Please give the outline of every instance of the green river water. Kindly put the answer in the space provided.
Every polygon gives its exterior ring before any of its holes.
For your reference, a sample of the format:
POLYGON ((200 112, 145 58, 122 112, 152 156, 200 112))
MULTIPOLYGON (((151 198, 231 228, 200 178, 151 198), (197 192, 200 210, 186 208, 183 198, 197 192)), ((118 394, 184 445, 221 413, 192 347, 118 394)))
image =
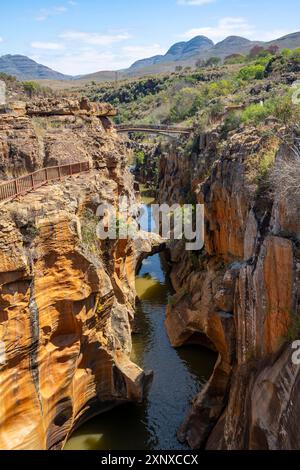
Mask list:
POLYGON ((164 324, 166 307, 170 293, 161 255, 157 254, 145 260, 136 279, 137 292, 140 302, 137 306, 136 316, 137 334, 133 334, 133 343, 132 360, 146 370, 154 370, 154 376, 153 383, 146 401, 142 404, 128 404, 120 406, 96 417, 80 427, 70 438, 65 447, 66 450, 167 450, 186 449, 177 440, 176 433, 189 409, 192 398, 199 392, 210 376, 216 359, 215 354, 198 346, 186 346, 176 350, 171 347, 164 324))

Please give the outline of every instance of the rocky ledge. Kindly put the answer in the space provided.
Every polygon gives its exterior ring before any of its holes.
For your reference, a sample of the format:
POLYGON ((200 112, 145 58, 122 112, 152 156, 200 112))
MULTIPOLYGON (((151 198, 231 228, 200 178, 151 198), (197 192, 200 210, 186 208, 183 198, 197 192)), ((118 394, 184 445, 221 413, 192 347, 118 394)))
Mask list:
MULTIPOLYGON (((43 118, 42 123, 29 116, 13 116, 9 114, 0 116, 0 131, 2 170, 5 177, 21 168, 32 169, 53 162, 61 163, 67 160, 90 160, 94 169, 87 173, 50 185, 0 206, 1 221, 0 238, 0 322, 1 355, 0 376, 0 449, 61 449, 71 432, 84 421, 92 416, 124 402, 143 400, 151 380, 151 373, 146 373, 130 361, 132 324, 135 304, 135 271, 143 246, 138 247, 131 240, 101 241, 96 237, 97 220, 94 214, 100 203, 117 204, 120 195, 128 196, 131 206, 135 201, 133 179, 127 169, 126 149, 115 133, 107 133, 98 117, 98 115, 85 120, 78 116, 54 126, 52 118, 43 118)), ((151 250, 152 244, 149 240, 146 248, 151 250)))
POLYGON ((89 160, 90 164, 97 168, 105 170, 107 166, 114 166, 117 156, 126 151, 123 145, 116 135, 110 119, 116 112, 110 104, 92 103, 83 97, 81 100, 67 100, 45 99, 28 103, 22 102, 13 102, 4 114, 0 114, 0 175, 1 179, 16 177, 39 169, 48 166, 89 160))
POLYGON ((175 146, 161 159, 159 196, 160 202, 186 202, 188 198, 205 205, 205 249, 198 253, 186 252, 179 242, 170 253, 172 265, 171 277, 176 293, 168 308, 166 324, 171 342, 176 347, 185 344, 200 344, 217 351, 219 355, 212 377, 200 395, 195 398, 192 408, 179 433, 179 438, 194 448, 205 447, 209 449, 291 449, 300 448, 299 410, 300 376, 299 366, 292 364, 292 341, 300 338, 299 318, 300 314, 300 227, 299 223, 300 207, 299 195, 282 190, 272 178, 272 171, 281 170, 283 162, 293 161, 295 149, 285 130, 277 133, 267 125, 258 132, 254 127, 231 133, 225 143, 216 130, 195 139, 193 152, 188 156, 175 146))

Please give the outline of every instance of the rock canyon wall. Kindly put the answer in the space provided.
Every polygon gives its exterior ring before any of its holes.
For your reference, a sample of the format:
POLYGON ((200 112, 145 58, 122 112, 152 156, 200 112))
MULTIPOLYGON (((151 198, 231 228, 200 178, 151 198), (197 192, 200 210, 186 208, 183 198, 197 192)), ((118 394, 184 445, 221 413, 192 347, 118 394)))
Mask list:
POLYGON ((179 432, 179 438, 194 448, 223 449, 299 449, 300 369, 292 361, 292 341, 300 338, 299 320, 300 310, 299 298, 300 288, 300 201, 295 194, 279 191, 271 177, 274 166, 280 168, 281 163, 293 158, 292 140, 280 137, 284 130, 271 128, 267 125, 259 132, 254 128, 243 128, 228 135, 225 141, 217 129, 184 142, 166 147, 161 156, 158 194, 160 202, 201 203, 205 204, 205 248, 200 252, 189 252, 184 250, 183 242, 174 242, 170 247, 171 279, 176 292, 168 308, 166 324, 171 343, 176 347, 186 344, 201 344, 217 351, 219 356, 213 375, 203 391, 194 400, 191 410, 179 432))
POLYGON ((135 299, 135 268, 138 254, 133 242, 125 240, 100 242, 96 236, 95 209, 103 202, 116 204, 120 195, 126 195, 134 203, 133 179, 127 169, 126 149, 110 126, 109 116, 115 113, 110 106, 94 105, 85 100, 56 102, 44 100, 30 105, 15 102, 8 113, 0 115, 0 155, 2 180, 32 171, 45 166, 89 160, 93 169, 88 173, 48 185, 15 200, 1 205, 0 256, 0 326, 1 352, 0 379, 0 449, 60 449, 72 431, 81 423, 93 415, 125 401, 141 401, 152 378, 129 360, 131 348, 131 322, 133 318, 135 299))

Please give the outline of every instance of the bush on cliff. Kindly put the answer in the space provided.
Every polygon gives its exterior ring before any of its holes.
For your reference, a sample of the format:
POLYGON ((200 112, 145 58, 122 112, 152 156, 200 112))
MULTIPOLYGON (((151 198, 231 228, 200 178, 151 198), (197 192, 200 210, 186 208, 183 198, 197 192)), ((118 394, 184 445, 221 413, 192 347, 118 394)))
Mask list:
POLYGON ((171 109, 170 115, 173 122, 179 122, 185 119, 194 115, 204 102, 204 98, 200 91, 201 90, 186 87, 181 90, 175 95, 173 107, 171 109))
POLYGON ((276 98, 274 105, 274 114, 276 118, 286 126, 293 127, 299 124, 300 120, 300 105, 293 103, 291 92, 286 95, 282 97, 276 98))
POLYGON ((272 180, 277 194, 284 198, 291 198, 299 203, 300 199, 300 150, 295 149, 287 160, 283 160, 277 165, 272 174, 272 180))
POLYGON ((247 107, 242 113, 241 117, 241 121, 246 124, 248 124, 257 125, 263 121, 269 116, 272 114, 275 108, 274 104, 270 102, 265 102, 267 103, 252 104, 247 107))
POLYGON ((241 122, 241 117, 238 113, 234 112, 231 112, 225 117, 222 129, 222 133, 226 136, 226 134, 236 129, 240 126, 241 122))
POLYGON ((237 79, 244 81, 258 80, 264 78, 265 67, 262 65, 256 64, 258 65, 251 65, 244 67, 239 71, 237 79))
POLYGON ((99 241, 97 235, 97 225, 99 222, 99 218, 94 214, 92 210, 86 209, 83 214, 81 218, 81 230, 82 240, 83 244, 89 253, 93 254, 99 253, 100 246, 99 245, 99 241))
POLYGON ((292 57, 292 60, 297 63, 300 63, 300 48, 298 48, 294 50, 291 57, 292 57))

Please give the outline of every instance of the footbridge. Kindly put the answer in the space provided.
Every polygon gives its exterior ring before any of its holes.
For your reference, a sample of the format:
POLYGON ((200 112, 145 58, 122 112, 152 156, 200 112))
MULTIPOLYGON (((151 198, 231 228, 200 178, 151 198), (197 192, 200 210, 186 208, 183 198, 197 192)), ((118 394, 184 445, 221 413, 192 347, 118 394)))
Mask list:
POLYGON ((194 129, 192 128, 175 126, 161 125, 155 125, 133 124, 123 124, 121 125, 116 125, 115 127, 117 132, 120 133, 138 132, 145 133, 155 134, 172 135, 188 135, 192 133, 194 129))

